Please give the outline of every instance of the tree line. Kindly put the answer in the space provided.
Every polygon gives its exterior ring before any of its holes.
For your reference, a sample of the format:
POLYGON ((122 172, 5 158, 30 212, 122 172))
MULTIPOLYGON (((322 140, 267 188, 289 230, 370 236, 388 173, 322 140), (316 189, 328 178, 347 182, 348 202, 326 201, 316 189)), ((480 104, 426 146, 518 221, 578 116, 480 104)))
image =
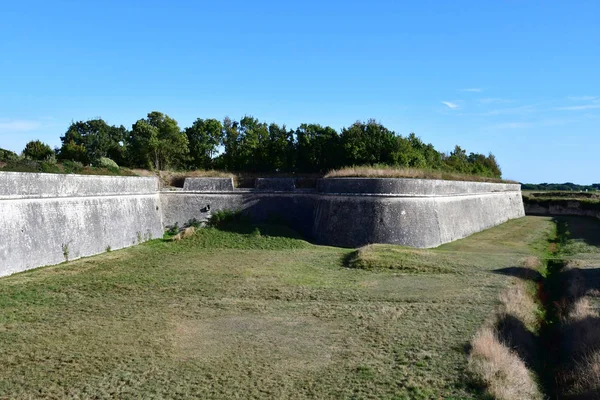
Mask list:
POLYGON ((600 183, 593 183, 590 185, 583 185, 575 184, 571 182, 564 183, 552 183, 530 184, 522 184, 522 190, 535 191, 596 191, 600 190, 600 183))
POLYGON ((440 152, 430 144, 426 144, 413 133, 406 136, 399 135, 374 120, 360 121, 338 131, 330 127, 317 124, 302 124, 295 129, 289 129, 284 125, 262 122, 251 116, 245 116, 238 121, 225 117, 222 121, 217 119, 196 119, 190 127, 180 128, 176 120, 162 113, 156 111, 133 123, 131 130, 121 126, 110 125, 100 118, 72 123, 61 138, 61 146, 53 150, 47 145, 39 141, 29 142, 23 151, 22 156, 36 161, 54 157, 59 160, 78 162, 84 165, 96 165, 101 161, 112 160, 119 166, 160 170, 169 169, 185 170, 202 169, 265 173, 281 172, 288 173, 321 173, 347 166, 366 165, 381 165, 439 170, 497 178, 501 178, 501 170, 494 156, 467 152, 458 145, 449 153, 440 152))

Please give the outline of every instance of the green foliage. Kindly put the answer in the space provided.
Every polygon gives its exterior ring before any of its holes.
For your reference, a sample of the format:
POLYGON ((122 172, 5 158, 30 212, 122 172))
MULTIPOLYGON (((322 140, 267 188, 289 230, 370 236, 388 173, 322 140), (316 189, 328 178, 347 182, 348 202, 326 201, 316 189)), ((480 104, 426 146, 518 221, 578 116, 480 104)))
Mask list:
POLYGON ((114 170, 118 171, 119 169, 119 165, 114 161, 109 158, 105 157, 100 157, 96 163, 96 166, 101 168, 105 168, 110 170, 114 170))
POLYGON ((170 235, 176 235, 180 230, 178 223, 176 222, 174 225, 170 226, 168 230, 167 229, 167 234, 170 235))
POLYGON ((189 220, 188 221, 185 225, 185 227, 189 227, 200 228, 201 226, 201 222, 195 218, 193 218, 189 220))
POLYGON ((80 173, 84 170, 84 166, 81 162, 77 161, 66 160, 62 163, 64 170, 65 173, 80 173))
POLYGON ((15 161, 18 159, 18 155, 15 153, 11 151, 0 148, 0 161, 2 162, 15 161))
POLYGON ((198 118, 191 127, 184 129, 189 143, 190 157, 190 167, 194 169, 211 169, 213 166, 213 159, 215 156, 219 145, 223 140, 223 126, 220 121, 213 119, 202 120, 198 118))
POLYGON ((522 190, 539 191, 595 191, 600 190, 600 183, 594 183, 590 185, 580 185, 569 182, 560 184, 558 183, 526 184, 522 184, 522 190))
POLYGON ((128 149, 130 158, 133 166, 144 168, 153 168, 157 170, 172 168, 183 168, 187 163, 189 153, 188 140, 187 136, 182 133, 176 121, 168 116, 155 111, 148 114, 146 119, 140 119, 134 124, 128 140, 128 149))
POLYGON ((501 178, 500 168, 493 154, 468 153, 458 145, 448 154, 437 151, 432 144, 426 144, 412 132, 407 136, 401 136, 374 120, 358 121, 338 132, 333 128, 316 124, 301 124, 295 131, 274 123, 262 122, 252 116, 246 115, 238 121, 226 117, 222 122, 215 119, 196 119, 193 124, 182 132, 176 120, 154 110, 146 118, 138 120, 129 132, 123 127, 110 126, 100 118, 72 123, 62 138, 62 146, 58 151, 59 159, 77 161, 85 165, 98 164, 99 158, 108 157, 123 166, 161 170, 168 169, 213 169, 257 173, 321 173, 354 165, 367 166, 379 165, 433 170, 494 178, 501 178))
POLYGON ((128 133, 125 127, 110 126, 103 120, 99 118, 86 121, 80 121, 72 123, 69 127, 65 135, 61 137, 62 145, 59 151, 59 159, 66 160, 78 161, 86 165, 97 162, 101 157, 107 157, 112 159, 119 164, 126 164, 126 148, 125 143, 128 133))
POLYGON ((242 212, 238 210, 229 210, 225 209, 214 212, 210 217, 208 221, 208 226, 213 227, 222 227, 229 224, 248 222, 248 220, 246 216, 242 214, 242 212))
POLYGON ((23 155, 26 159, 39 161, 43 161, 53 156, 54 152, 50 146, 38 140, 34 140, 27 143, 23 151, 23 155))

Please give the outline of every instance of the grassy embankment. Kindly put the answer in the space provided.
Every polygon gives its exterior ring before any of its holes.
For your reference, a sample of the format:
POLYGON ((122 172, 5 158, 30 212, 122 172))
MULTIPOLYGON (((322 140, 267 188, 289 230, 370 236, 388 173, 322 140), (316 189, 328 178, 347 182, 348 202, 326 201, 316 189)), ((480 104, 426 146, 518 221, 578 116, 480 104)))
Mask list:
POLYGON ((331 171, 325 174, 267 173, 231 172, 212 170, 178 171, 153 171, 141 169, 113 168, 103 168, 87 166, 72 162, 54 163, 26 160, 20 160, 9 162, 0 162, 0 171, 15 172, 37 172, 67 174, 108 175, 123 175, 154 176, 158 175, 166 186, 183 186, 184 177, 233 177, 237 187, 251 187, 256 177, 292 177, 301 178, 301 186, 315 186, 317 178, 354 177, 390 178, 437 179, 459 181, 472 181, 506 183, 515 183, 517 182, 483 176, 442 171, 438 170, 379 166, 354 166, 331 171))
POLYGON ((551 219, 526 217, 432 250, 417 250, 391 246, 371 246, 358 254, 352 250, 312 245, 283 230, 249 228, 236 232, 211 228, 199 230, 193 237, 176 242, 157 240, 131 248, 19 274, 0 279, 0 398, 284 398, 481 399, 481 391, 469 383, 465 346, 498 304, 498 295, 513 279, 500 272, 544 251, 546 238, 553 226, 551 219))
POLYGON ((553 398, 562 399, 596 399, 600 398, 600 292, 600 221, 592 218, 572 217, 558 217, 553 220, 556 227, 543 258, 531 258, 519 268, 505 270, 507 274, 520 278, 516 285, 505 290, 497 311, 479 331, 472 343, 469 367, 496 399, 526 398, 531 399, 553 398))

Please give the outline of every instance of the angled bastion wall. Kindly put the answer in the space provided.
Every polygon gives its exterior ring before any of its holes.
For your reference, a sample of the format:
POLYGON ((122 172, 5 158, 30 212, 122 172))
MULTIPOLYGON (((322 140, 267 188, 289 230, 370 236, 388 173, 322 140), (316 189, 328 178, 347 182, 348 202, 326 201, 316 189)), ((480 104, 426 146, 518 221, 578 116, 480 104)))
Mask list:
MULTIPOLYGON (((206 220, 213 212, 224 209, 239 210, 258 222, 273 220, 284 222, 317 243, 345 247, 356 247, 371 243, 389 243, 421 248, 436 247, 524 215, 523 203, 519 184, 388 178, 331 178, 318 180, 317 190, 293 190, 288 178, 279 184, 271 177, 264 190, 250 189, 235 189, 227 192, 213 191, 193 191, 163 192, 164 224, 169 225, 184 224, 191 219, 206 220)), ((191 183, 187 187, 202 186, 201 182, 191 183)), ((199 181, 203 178, 189 178, 199 181)))
POLYGON ((297 189, 294 179, 277 180, 272 178, 260 180, 254 189, 235 189, 230 178, 192 178, 185 181, 183 190, 159 191, 157 178, 66 175, 0 172, 0 276, 38 267, 133 245, 152 238, 162 237, 164 229, 175 224, 183 226, 192 219, 204 221, 217 210, 240 210, 257 222, 285 223, 316 243, 354 248, 370 243, 390 243, 422 248, 438 246, 524 215, 520 185, 409 179, 332 178, 319 180, 316 189, 297 189))
POLYGON ((66 260, 102 253, 109 249, 118 249, 163 236, 162 214, 157 178, 67 175, 0 172, 0 276, 6 275, 45 265, 57 264, 66 260))

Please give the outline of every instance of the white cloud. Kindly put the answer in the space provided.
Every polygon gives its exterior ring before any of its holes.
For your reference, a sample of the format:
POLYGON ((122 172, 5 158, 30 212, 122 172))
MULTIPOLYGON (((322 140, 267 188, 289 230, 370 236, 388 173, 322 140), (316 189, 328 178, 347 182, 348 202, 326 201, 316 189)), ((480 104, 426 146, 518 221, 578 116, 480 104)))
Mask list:
POLYGON ((459 106, 458 104, 446 101, 442 101, 442 103, 451 109, 455 109, 459 108, 459 106))
POLYGON ((558 107, 557 106, 556 110, 565 110, 570 111, 585 110, 596 109, 600 109, 600 103, 596 104, 590 104, 574 106, 558 107))
POLYGON ((591 101, 597 99, 597 96, 570 96, 566 99, 573 101, 591 101))
POLYGON ((18 120, 0 120, 0 134, 5 133, 13 133, 26 132, 33 131, 41 127, 41 125, 38 121, 18 120))
POLYGON ((476 93, 482 92, 483 89, 479 88, 465 88, 467 89, 463 89, 460 91, 467 92, 478 92, 476 93))

